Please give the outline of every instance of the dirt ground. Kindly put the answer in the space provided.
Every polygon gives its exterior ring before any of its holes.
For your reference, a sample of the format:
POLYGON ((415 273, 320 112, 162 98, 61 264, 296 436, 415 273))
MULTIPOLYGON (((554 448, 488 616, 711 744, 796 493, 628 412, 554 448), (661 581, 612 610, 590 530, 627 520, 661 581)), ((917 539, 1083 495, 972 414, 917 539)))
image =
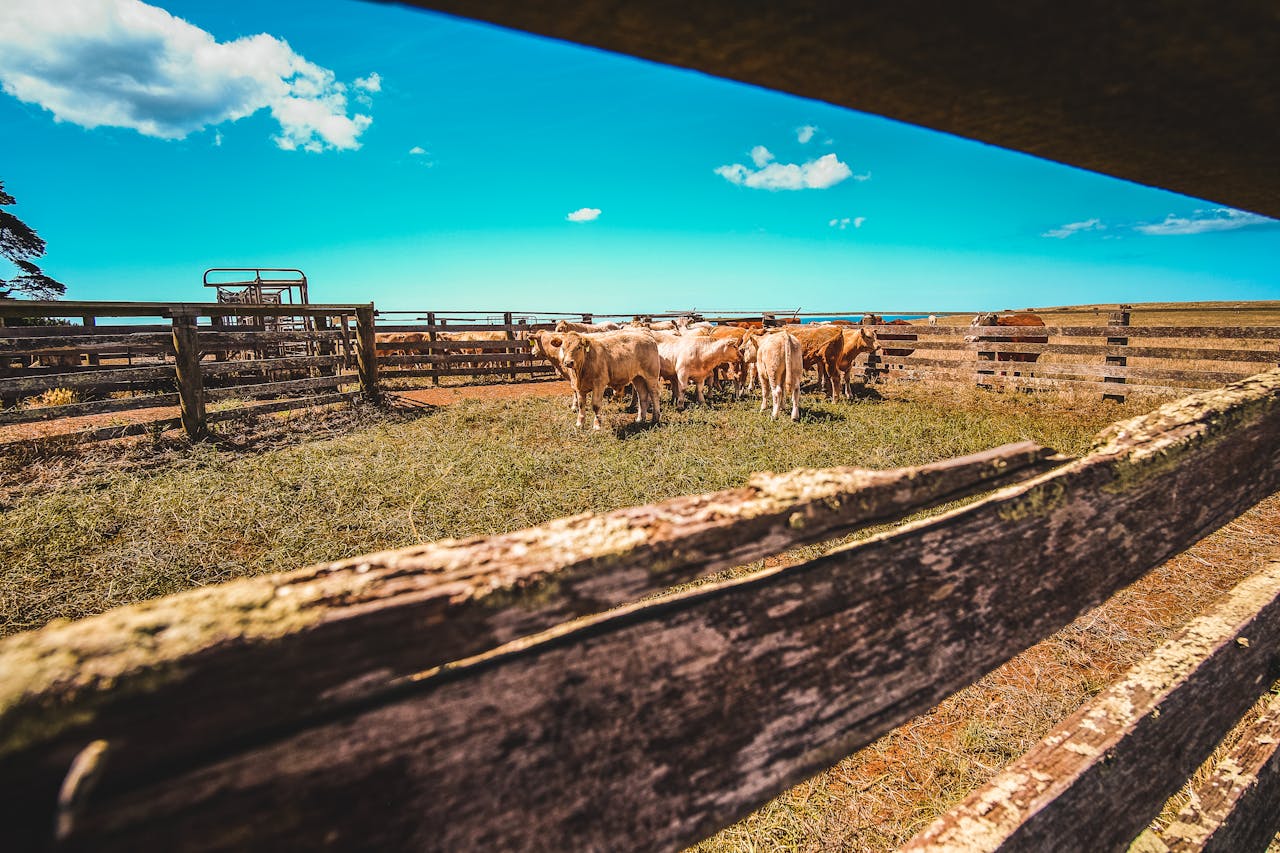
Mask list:
MULTIPOLYGON (((567 381, 530 381, 508 384, 445 386, 411 390, 386 392, 393 405, 409 408, 446 405, 465 399, 498 399, 534 396, 570 396, 570 387, 567 381)), ((0 446, 16 442, 59 436, 109 426, 141 423, 179 417, 179 407, 150 407, 126 411, 4 426, 0 426, 0 446)))

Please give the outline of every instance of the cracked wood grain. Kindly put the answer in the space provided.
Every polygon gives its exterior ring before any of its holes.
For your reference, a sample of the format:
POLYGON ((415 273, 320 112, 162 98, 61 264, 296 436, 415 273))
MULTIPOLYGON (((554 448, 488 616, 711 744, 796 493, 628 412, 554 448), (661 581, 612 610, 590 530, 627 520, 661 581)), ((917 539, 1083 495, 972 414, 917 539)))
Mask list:
POLYGON ((121 784, 253 735, 260 737, 385 689, 397 678, 475 654, 575 617, 597 612, 721 568, 738 565, 895 518, 930 505, 1025 478, 1063 461, 1035 444, 1022 443, 915 468, 879 471, 844 468, 755 475, 745 487, 599 514, 585 514, 496 537, 439 542, 200 589, 0 641, 0 780, 22 780, 9 786, 0 781, 0 812, 12 826, 41 830, 61 776, 88 734, 113 741, 112 774, 121 784), (166 722, 163 740, 135 736, 141 709, 166 722))
POLYGON ((1020 851, 1125 850, 1235 723, 1280 674, 1280 561, 1273 561, 1239 585, 1112 686, 1093 699, 1040 742, 902 848, 905 852, 974 853, 981 851, 1020 851))

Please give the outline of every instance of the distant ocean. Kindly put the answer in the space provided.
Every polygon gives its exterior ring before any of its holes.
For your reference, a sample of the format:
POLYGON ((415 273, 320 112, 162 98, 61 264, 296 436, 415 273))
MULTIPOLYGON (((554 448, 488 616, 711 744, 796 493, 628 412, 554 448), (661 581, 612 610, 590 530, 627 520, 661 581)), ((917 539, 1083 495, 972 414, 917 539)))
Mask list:
MULTIPOLYGON (((856 323, 861 321, 863 314, 855 314, 853 315, 835 315, 815 317, 807 317, 801 318, 802 323, 827 323, 837 320, 844 320, 856 323)), ((883 319, 887 322, 899 319, 911 321, 927 319, 927 315, 882 315, 883 319)), ((777 315, 779 320, 783 319, 785 315, 777 315)))

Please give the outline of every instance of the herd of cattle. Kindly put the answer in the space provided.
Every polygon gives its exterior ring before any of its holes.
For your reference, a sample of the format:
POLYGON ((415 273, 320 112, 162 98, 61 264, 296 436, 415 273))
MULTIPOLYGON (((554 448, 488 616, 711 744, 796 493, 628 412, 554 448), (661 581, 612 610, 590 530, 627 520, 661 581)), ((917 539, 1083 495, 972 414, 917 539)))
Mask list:
MULTIPOLYGON (((900 320, 887 323, 877 315, 865 315, 859 324, 844 320, 809 324, 788 320, 767 329, 761 321, 694 322, 687 318, 659 322, 577 323, 561 320, 553 329, 520 334, 535 356, 545 359, 571 384, 578 427, 584 426, 588 404, 593 412, 593 429, 600 429, 600 412, 607 390, 619 396, 629 385, 634 391, 637 422, 660 419, 660 391, 663 380, 670 384, 673 403, 681 409, 691 383, 699 403, 705 403, 704 389, 709 381, 723 387, 730 383, 737 398, 759 385, 762 413, 772 404, 772 417, 777 419, 786 400, 790 403, 792 421, 799 419, 800 383, 807 368, 817 373, 818 391, 833 400, 853 398, 855 361, 860 353, 905 356, 913 352, 902 341, 916 339, 914 333, 876 332, 875 326, 912 324, 900 320)), ((379 334, 378 347, 382 353, 411 353, 426 335, 410 332, 379 334)), ((973 326, 1044 326, 1044 321, 1032 314, 984 314, 974 318, 973 326)), ((437 340, 466 341, 510 341, 507 332, 437 332, 437 340)), ((1000 353, 1001 360, 1035 360, 1036 353, 1000 353)), ((1014 337, 1019 341, 1043 342, 1048 338, 1014 337)))

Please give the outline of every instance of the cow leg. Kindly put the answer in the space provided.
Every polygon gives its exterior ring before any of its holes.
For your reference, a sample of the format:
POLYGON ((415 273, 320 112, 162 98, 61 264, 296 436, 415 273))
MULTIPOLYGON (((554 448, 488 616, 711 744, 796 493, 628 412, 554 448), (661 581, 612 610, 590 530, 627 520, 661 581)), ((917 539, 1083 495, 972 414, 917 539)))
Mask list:
POLYGON ((798 384, 794 384, 791 389, 792 410, 791 415, 792 422, 798 422, 799 418, 799 389, 798 384))
POLYGON ((603 402, 603 395, 604 387, 598 386, 592 390, 592 405, 594 417, 592 429, 596 431, 601 429, 600 413, 603 402))
POLYGON ((699 405, 706 405, 706 402, 704 394, 704 385, 708 378, 704 376, 702 377, 696 377, 694 380, 696 391, 697 401, 699 405))
POLYGON ((768 400, 768 393, 766 375, 760 372, 759 377, 761 396, 760 412, 762 413, 766 411, 768 400))
POLYGON ((579 430, 585 426, 586 397, 585 389, 577 388, 574 393, 576 414, 576 425, 579 430))
POLYGON ((771 389, 773 402, 772 409, 771 418, 775 420, 779 417, 784 390, 781 383, 775 383, 771 389))

